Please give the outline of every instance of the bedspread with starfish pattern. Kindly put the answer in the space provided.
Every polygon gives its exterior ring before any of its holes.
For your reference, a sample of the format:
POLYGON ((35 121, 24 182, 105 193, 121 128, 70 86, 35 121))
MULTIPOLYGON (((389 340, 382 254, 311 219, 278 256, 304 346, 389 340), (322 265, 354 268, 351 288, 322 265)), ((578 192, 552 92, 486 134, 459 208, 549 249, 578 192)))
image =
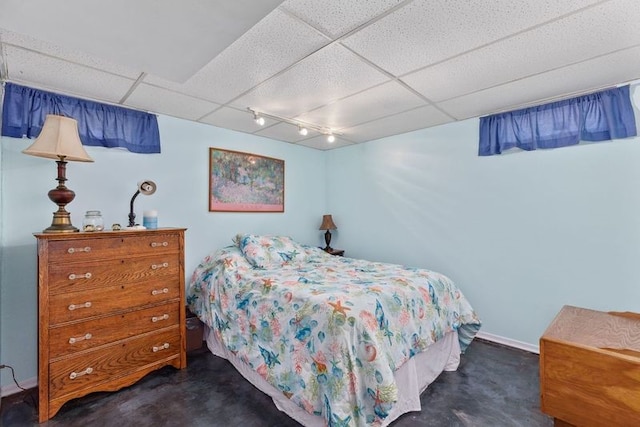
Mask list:
POLYGON ((284 254, 278 266, 256 267, 249 263, 238 246, 230 246, 206 257, 194 272, 189 285, 187 300, 191 310, 214 330, 220 341, 243 361, 291 400, 310 413, 324 417, 328 426, 349 426, 376 425, 387 416, 396 401, 397 391, 393 372, 415 354, 422 351, 452 330, 458 330, 462 351, 467 347, 480 327, 480 321, 462 293, 450 279, 436 272, 390 264, 332 256, 317 248, 305 247, 293 257, 284 254))

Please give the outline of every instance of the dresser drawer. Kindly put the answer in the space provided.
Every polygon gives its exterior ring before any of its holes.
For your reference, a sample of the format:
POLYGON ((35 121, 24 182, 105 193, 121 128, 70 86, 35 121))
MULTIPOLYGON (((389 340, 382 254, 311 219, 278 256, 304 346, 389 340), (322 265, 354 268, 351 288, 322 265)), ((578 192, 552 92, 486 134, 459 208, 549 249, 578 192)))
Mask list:
POLYGON ((159 254, 142 258, 131 258, 123 257, 110 260, 88 263, 63 263, 51 264, 48 269, 49 283, 49 294, 54 294, 80 291, 113 286, 125 283, 134 283, 144 281, 156 281, 170 276, 175 278, 180 268, 178 254, 159 254))
POLYGON ((103 316, 111 313, 116 314, 134 309, 140 306, 160 304, 180 297, 179 283, 175 277, 164 277, 152 282, 135 283, 78 292, 51 295, 49 299, 49 322, 51 326, 66 322, 86 319, 97 316, 103 316))
POLYGON ((127 236, 127 232, 122 231, 122 237, 97 238, 58 240, 49 241, 49 262, 70 262, 96 260, 121 257, 167 253, 178 253, 180 240, 179 235, 174 233, 165 233, 151 232, 147 235, 127 236))
POLYGON ((181 349, 180 328, 176 326, 166 330, 115 343, 111 346, 105 347, 92 352, 50 363, 49 368, 49 398, 53 399, 85 389, 94 387, 102 383, 133 372, 142 367, 174 357, 179 357, 181 349))
POLYGON ((53 359, 114 342, 120 340, 167 327, 173 325, 179 325, 180 302, 171 303, 108 317, 70 324, 66 326, 51 328, 49 332, 50 351, 49 358, 53 359))

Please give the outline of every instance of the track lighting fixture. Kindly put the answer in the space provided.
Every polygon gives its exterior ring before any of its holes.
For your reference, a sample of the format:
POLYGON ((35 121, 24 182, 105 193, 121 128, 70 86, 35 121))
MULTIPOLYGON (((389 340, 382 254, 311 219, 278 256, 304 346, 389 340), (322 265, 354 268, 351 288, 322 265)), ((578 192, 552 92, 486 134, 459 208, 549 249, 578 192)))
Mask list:
POLYGON ((265 124, 265 120, 264 117, 260 116, 258 113, 254 112, 254 120, 259 126, 263 126, 265 124))
POLYGON ((310 129, 326 136, 327 138, 327 142, 331 143, 335 142, 335 136, 341 134, 334 131, 330 128, 323 127, 300 121, 261 112, 259 112, 249 107, 247 109, 253 114, 254 120, 258 125, 263 126, 265 123, 265 117, 277 122, 287 123, 298 127, 298 131, 301 136, 307 136, 310 129))

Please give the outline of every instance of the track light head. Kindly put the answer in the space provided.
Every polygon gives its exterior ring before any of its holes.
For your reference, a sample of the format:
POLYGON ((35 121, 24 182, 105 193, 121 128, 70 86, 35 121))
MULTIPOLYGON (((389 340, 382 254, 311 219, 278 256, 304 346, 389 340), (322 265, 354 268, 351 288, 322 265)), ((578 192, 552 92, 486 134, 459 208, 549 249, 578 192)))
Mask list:
POLYGON ((259 126, 263 126, 265 124, 265 120, 264 117, 260 116, 259 114, 254 112, 254 120, 259 126))
POLYGON ((299 134, 303 136, 306 136, 308 133, 308 129, 306 127, 300 126, 299 127, 299 134))

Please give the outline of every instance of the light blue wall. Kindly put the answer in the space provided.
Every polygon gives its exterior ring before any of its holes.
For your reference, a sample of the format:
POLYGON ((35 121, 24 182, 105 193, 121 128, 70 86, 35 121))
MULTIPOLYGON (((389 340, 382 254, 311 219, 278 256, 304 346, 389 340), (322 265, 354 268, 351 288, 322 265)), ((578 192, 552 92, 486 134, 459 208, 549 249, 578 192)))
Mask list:
MULTIPOLYGON (((338 227, 333 234, 332 247, 345 249, 350 256, 430 268, 447 274, 460 286, 484 321, 484 332, 534 345, 561 305, 568 304, 603 310, 640 310, 640 270, 636 267, 640 254, 640 138, 559 149, 481 158, 477 156, 477 119, 442 126, 325 152, 161 116, 162 155, 136 155, 123 151, 87 148, 95 164, 69 163, 68 184, 78 195, 69 208, 78 226, 86 209, 101 209, 106 223, 127 223, 128 203, 138 181, 146 177, 158 183, 157 194, 137 197, 136 210, 158 208, 160 226, 187 226, 186 269, 187 276, 207 252, 230 243, 232 235, 240 231, 291 235, 302 243, 322 244, 322 233, 317 230, 321 213, 331 213, 338 227), (257 153, 286 160, 286 205, 284 214, 209 213, 207 202, 208 148, 213 146, 257 153)), ((2 265, 0 289, 0 361, 16 366, 18 379, 32 379, 36 376, 37 339, 36 306, 36 247, 32 232, 48 227, 54 207, 45 194, 55 186, 55 163, 19 153, 31 142, 5 138, 1 142, 2 217, 2 265)), ((7 374, 1 384, 11 384, 7 374)))
POLYGON ((603 310, 640 310, 640 138, 557 149, 478 157, 478 119, 472 119, 328 152, 328 208, 340 230, 332 246, 346 249, 349 256, 425 267, 447 274, 460 286, 484 322, 484 332, 535 345, 548 324, 564 304, 603 310))
MULTIPOLYGON (((120 150, 86 147, 96 163, 70 162, 67 166, 68 187, 76 192, 76 198, 67 208, 72 214, 72 223, 80 227, 85 210, 100 209, 107 225, 118 222, 126 226, 130 200, 136 189, 137 181, 151 179, 157 183, 158 191, 150 196, 138 196, 135 203, 137 218, 141 221, 143 209, 158 209, 160 226, 186 227, 186 272, 187 278, 200 260, 211 251, 229 244, 237 232, 248 232, 290 235, 302 243, 320 245, 323 236, 317 229, 326 205, 325 174, 325 152, 172 118, 161 116, 159 122, 162 145, 162 155, 142 155, 120 150), (212 213, 208 211, 208 147, 215 147, 255 153, 285 160, 285 213, 212 213)), ((1 143, 2 168, 0 174, 2 181, 2 245, 3 249, 0 289, 0 362, 14 366, 18 380, 33 379, 37 374, 37 308, 36 241, 32 234, 49 226, 56 206, 48 199, 47 192, 56 186, 56 164, 51 160, 27 156, 20 152, 33 141, 8 138, 2 138, 1 143)), ((3 374, 2 386, 13 384, 9 375, 3 374)))

